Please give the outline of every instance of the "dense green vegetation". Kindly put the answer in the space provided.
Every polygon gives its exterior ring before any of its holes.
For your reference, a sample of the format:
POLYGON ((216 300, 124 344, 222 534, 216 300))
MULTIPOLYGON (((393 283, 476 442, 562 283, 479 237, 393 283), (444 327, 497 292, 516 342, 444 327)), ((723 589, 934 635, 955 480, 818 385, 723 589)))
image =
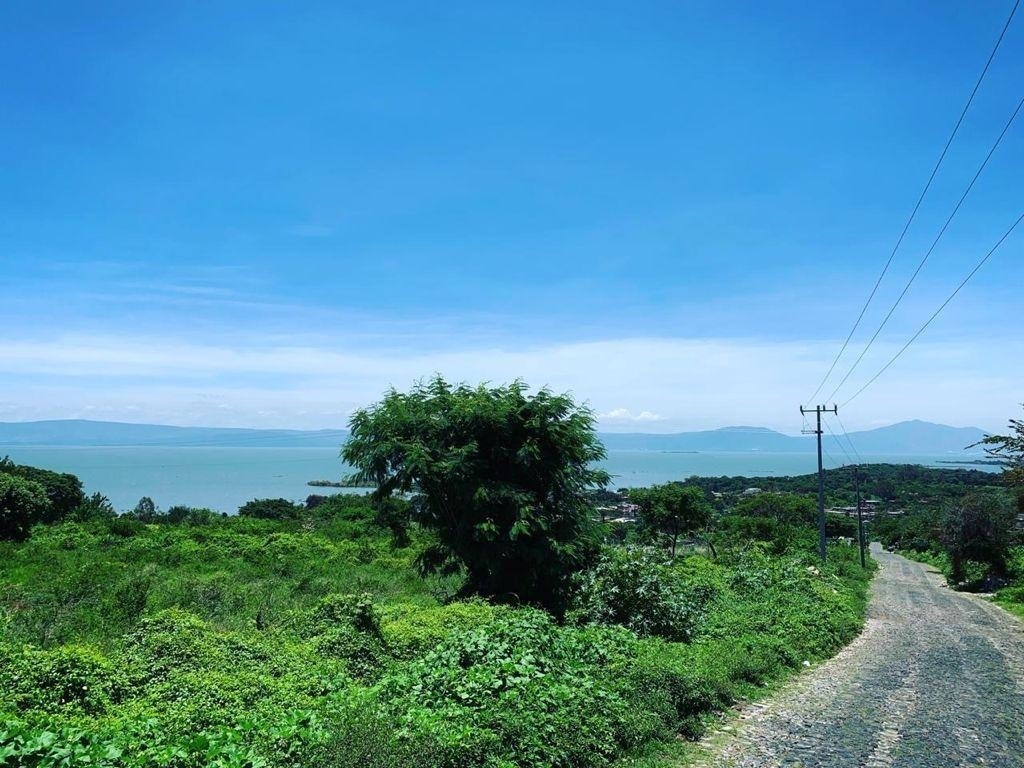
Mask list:
POLYGON ((974 488, 958 496, 950 495, 931 508, 914 508, 906 515, 878 520, 873 526, 873 534, 885 544, 939 568, 954 587, 976 591, 995 592, 995 601, 1013 612, 1024 617, 1024 421, 1010 419, 1010 435, 989 437, 983 441, 990 456, 1004 467, 1002 475, 991 475, 992 483, 974 488))
POLYGON ((673 733, 698 734, 707 715, 743 695, 749 688, 834 651, 859 631, 866 581, 849 547, 836 547, 823 571, 813 565, 813 533, 781 556, 740 540, 720 547, 718 560, 693 555, 673 562, 656 550, 612 550, 581 579, 579 595, 563 624, 540 610, 450 599, 463 585, 462 575, 421 577, 412 564, 430 540, 426 532, 414 529, 409 547, 396 547, 390 532, 373 524, 374 509, 365 496, 326 502, 296 520, 218 518, 198 523, 147 524, 121 519, 37 527, 28 541, 0 546, 0 740, 0 764, 132 766, 343 766, 602 765, 673 733))
POLYGON ((589 412, 545 391, 530 397, 522 385, 492 388, 451 387, 438 380, 356 415, 346 457, 379 490, 371 495, 311 496, 304 506, 280 500, 253 500, 231 517, 182 506, 162 512, 146 498, 129 514, 115 517, 102 497, 85 498, 78 483, 5 464, 10 511, 29 510, 28 520, 11 525, 0 543, 0 766, 133 768, 384 767, 440 768, 538 766, 606 766, 675 738, 697 736, 715 713, 761 686, 832 653, 858 633, 871 569, 861 569, 853 546, 833 545, 826 566, 817 562, 806 498, 767 494, 713 516, 708 496, 694 487, 659 488, 637 495, 644 510, 641 525, 601 525, 589 491, 604 478, 589 467, 599 453, 589 412), (58 515, 51 490, 59 484, 78 489, 58 515))
MULTIPOLYGON (((828 506, 850 506, 856 504, 856 472, 859 476, 863 497, 883 501, 885 509, 933 512, 944 503, 959 499, 971 491, 1005 488, 998 474, 979 470, 955 468, 932 468, 919 465, 865 464, 857 468, 846 466, 825 470, 826 502, 828 506)), ((684 483, 703 489, 706 493, 721 495, 720 507, 728 506, 745 490, 752 487, 767 491, 811 495, 817 493, 817 474, 807 474, 798 476, 772 477, 690 477, 684 483)))

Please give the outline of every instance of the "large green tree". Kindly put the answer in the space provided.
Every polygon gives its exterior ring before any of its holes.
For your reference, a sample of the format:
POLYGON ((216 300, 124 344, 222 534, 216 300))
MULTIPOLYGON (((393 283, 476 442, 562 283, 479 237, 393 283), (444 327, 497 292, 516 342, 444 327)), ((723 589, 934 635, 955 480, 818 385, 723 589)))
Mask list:
POLYGON ((40 483, 15 475, 0 473, 0 539, 19 541, 28 538, 31 527, 36 523, 45 522, 51 505, 46 493, 46 488, 40 483))
POLYGON ((0 460, 0 473, 17 476, 42 486, 49 502, 41 522, 51 523, 64 520, 81 504, 86 501, 80 479, 73 474, 55 472, 30 466, 15 464, 8 456, 0 460))
POLYGON ((703 528, 710 522, 713 510, 701 488, 674 483, 664 484, 630 490, 630 500, 639 507, 639 521, 644 528, 666 535, 670 543, 672 557, 675 557, 679 537, 703 528))
POLYGON ((1006 435, 996 435, 988 436, 980 443, 986 446, 986 453, 992 458, 1000 462, 1004 471, 1004 478, 1007 483, 1018 490, 1018 500, 1024 512, 1024 420, 1018 419, 1009 419, 1009 427, 1010 433, 1006 435))
POLYGON ((585 565, 596 552, 598 537, 587 492, 606 483, 609 475, 592 465, 606 454, 595 434, 592 411, 574 403, 571 397, 542 390, 532 395, 521 380, 501 387, 452 385, 437 377, 403 394, 391 389, 378 404, 355 412, 350 421, 351 435, 343 450, 344 460, 357 469, 357 478, 377 488, 375 495, 380 504, 397 495, 411 498, 414 519, 437 535, 437 542, 424 551, 419 562, 425 572, 467 570, 467 590, 499 599, 535 603, 557 611, 562 607, 570 575, 585 565))
POLYGON ((810 498, 790 493, 776 493, 762 492, 742 499, 732 509, 732 513, 739 516, 769 518, 783 525, 800 525, 813 524, 816 520, 816 506, 810 498))
POLYGON ((1013 508, 1003 496, 993 493, 972 493, 957 502, 948 505, 943 516, 941 538, 950 557, 953 579, 958 582, 965 580, 967 560, 978 562, 988 565, 993 576, 999 577, 1006 576, 1014 515, 1013 508))
POLYGON ((283 498, 274 499, 255 499, 247 502, 239 508, 238 513, 239 517, 248 517, 262 519, 285 520, 298 518, 303 511, 302 506, 283 498))

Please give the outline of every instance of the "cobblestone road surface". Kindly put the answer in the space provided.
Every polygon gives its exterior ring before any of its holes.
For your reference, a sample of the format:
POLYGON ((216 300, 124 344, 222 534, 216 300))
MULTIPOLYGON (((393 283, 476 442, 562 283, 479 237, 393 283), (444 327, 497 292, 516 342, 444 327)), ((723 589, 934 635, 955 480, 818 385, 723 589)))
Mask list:
POLYGON ((1024 624, 983 599, 946 589, 941 577, 920 564, 876 548, 872 552, 882 568, 874 580, 865 632, 841 653, 795 681, 779 695, 743 710, 738 721, 708 738, 703 766, 710 768, 901 768, 1024 767, 1024 624))

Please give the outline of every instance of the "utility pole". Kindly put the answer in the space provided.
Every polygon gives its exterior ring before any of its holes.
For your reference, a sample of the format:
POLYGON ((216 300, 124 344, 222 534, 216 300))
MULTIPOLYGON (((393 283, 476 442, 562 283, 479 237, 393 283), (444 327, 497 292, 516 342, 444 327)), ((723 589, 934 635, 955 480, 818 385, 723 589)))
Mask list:
POLYGON ((799 407, 801 414, 816 413, 816 429, 810 431, 817 436, 818 486, 818 515, 819 537, 819 551, 820 559, 824 563, 826 559, 826 528, 824 498, 824 480, 822 454, 822 426, 821 419, 822 413, 833 413, 837 414, 838 410, 836 404, 832 408, 822 405, 817 405, 812 408, 799 407))
POLYGON ((862 568, 866 567, 865 556, 865 543, 863 519, 861 491, 859 477, 859 465, 855 465, 854 470, 857 509, 858 529, 858 535, 860 554, 860 563, 862 568))

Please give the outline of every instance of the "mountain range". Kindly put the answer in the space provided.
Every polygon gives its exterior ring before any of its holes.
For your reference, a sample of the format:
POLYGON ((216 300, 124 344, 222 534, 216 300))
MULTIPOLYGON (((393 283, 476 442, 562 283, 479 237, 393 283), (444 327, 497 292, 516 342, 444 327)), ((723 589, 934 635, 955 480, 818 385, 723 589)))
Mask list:
MULTIPOLYGON (((0 446, 134 446, 303 447, 339 447, 348 435, 347 430, 281 430, 174 426, 79 420, 52 420, 25 422, 0 422, 0 446)), ((802 453, 816 450, 813 435, 792 436, 763 427, 735 426, 703 431, 663 434, 639 433, 601 433, 600 437, 608 450, 679 452, 735 452, 802 453)), ((962 457, 966 448, 984 437, 986 432, 974 427, 958 428, 914 419, 866 431, 850 432, 850 440, 859 454, 922 454, 932 456, 949 453, 962 457)), ((837 458, 852 449, 846 441, 826 432, 823 440, 824 448, 837 458)), ((971 453, 981 453, 976 447, 971 453)))

